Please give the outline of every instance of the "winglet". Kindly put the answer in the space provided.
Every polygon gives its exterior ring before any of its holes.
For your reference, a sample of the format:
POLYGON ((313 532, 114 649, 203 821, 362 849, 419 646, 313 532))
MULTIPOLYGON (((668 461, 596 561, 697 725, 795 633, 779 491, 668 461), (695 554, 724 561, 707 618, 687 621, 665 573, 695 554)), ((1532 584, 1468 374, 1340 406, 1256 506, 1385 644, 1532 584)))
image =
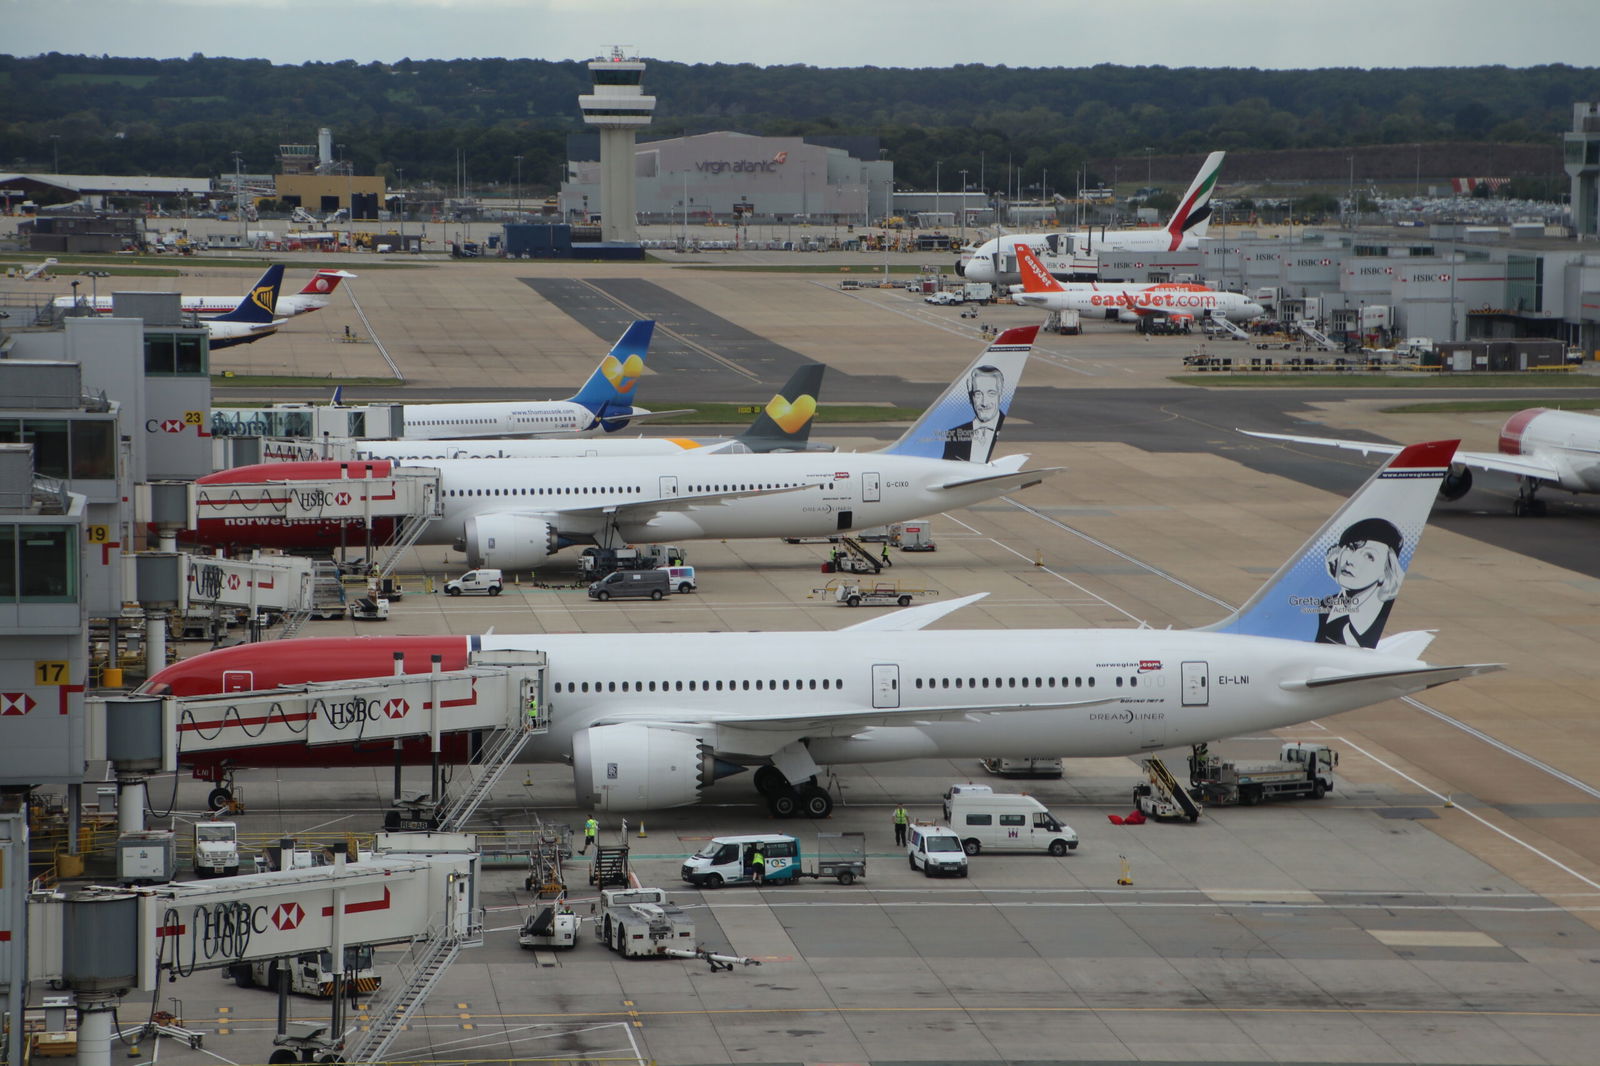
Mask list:
POLYGON ((951 613, 986 597, 988 593, 984 592, 941 602, 933 602, 876 615, 866 620, 844 628, 847 632, 908 632, 920 630, 951 613))

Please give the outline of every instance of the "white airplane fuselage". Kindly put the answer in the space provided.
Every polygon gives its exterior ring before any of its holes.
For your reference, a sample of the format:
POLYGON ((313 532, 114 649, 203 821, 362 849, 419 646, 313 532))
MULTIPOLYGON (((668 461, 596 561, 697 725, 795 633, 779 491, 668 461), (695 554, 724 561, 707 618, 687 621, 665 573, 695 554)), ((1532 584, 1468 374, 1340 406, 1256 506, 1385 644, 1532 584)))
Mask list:
MULTIPOLYGON (((444 515, 425 529, 419 544, 453 544, 465 535, 472 564, 514 569, 539 564, 495 557, 517 538, 545 541, 538 528, 546 525, 559 537, 578 540, 596 536, 613 524, 624 541, 647 542, 687 539, 821 536, 920 517, 936 511, 967 506, 1021 487, 1015 478, 948 488, 936 487, 952 480, 1014 473, 1027 457, 1015 456, 987 465, 881 453, 690 454, 538 460, 422 460, 407 464, 441 471, 444 515), (472 521, 485 550, 496 540, 489 555, 475 552, 472 521), (683 498, 698 496, 706 499, 688 504, 683 498)), ((293 521, 272 518, 202 519, 196 536, 202 543, 294 548, 337 544, 341 529, 358 543, 359 521, 293 521)), ((228 483, 226 471, 201 480, 208 488, 228 483)), ((294 464, 284 464, 283 480, 297 480, 294 464)), ((388 532, 376 522, 379 539, 388 532)))
MULTIPOLYGON (((592 634, 498 635, 468 638, 484 650, 540 650, 546 652, 548 735, 532 738, 527 761, 566 761, 575 733, 606 720, 634 721, 698 734, 720 752, 764 757, 760 738, 736 739, 740 716, 762 718, 779 709, 815 711, 818 717, 896 708, 992 708, 1006 713, 886 722, 863 729, 797 722, 793 735, 804 736, 817 763, 838 764, 925 757, 1035 756, 1041 752, 1077 757, 1120 756, 1301 723, 1421 689, 1424 681, 1354 682, 1312 690, 1282 686, 1322 674, 1366 673, 1401 668, 1417 660, 1335 645, 1187 630, 930 630, 912 633, 631 633, 623 656, 613 637, 592 634), (696 711, 706 715, 706 725, 649 720, 652 711, 692 720, 696 711), (1047 705, 1099 701, 1074 708, 1047 705)), ((784 730, 768 725, 769 740, 779 740, 784 730)))
POLYGON ((1133 321, 1146 315, 1204 317, 1225 317, 1239 322, 1258 317, 1264 312, 1262 306, 1242 294, 1212 290, 1144 285, 1122 286, 1068 286, 1064 291, 1013 293, 1013 302, 1052 311, 1073 310, 1085 314, 1103 314, 1133 321))
MULTIPOLYGON (((181 311, 203 317, 210 317, 231 312, 238 306, 239 297, 183 296, 180 301, 181 311)), ((287 318, 323 308, 330 302, 325 297, 296 294, 279 296, 273 308, 274 315, 279 318, 287 318)), ((98 314, 111 314, 114 309, 113 297, 89 297, 76 300, 69 296, 56 298, 54 305, 61 308, 90 307, 98 314)))
POLYGON ((1172 248, 1172 235, 1164 228, 1135 230, 1111 230, 1104 233, 1085 231, 1063 231, 1056 233, 1017 234, 990 239, 978 248, 962 265, 963 276, 970 281, 1002 284, 1016 282, 1020 277, 1014 245, 1025 243, 1054 277, 1065 278, 1098 274, 1100 251, 1164 252, 1198 248, 1198 236, 1185 236, 1176 249, 1172 248))
POLYGON ((1576 493, 1600 493, 1600 417, 1578 412, 1543 409, 1529 409, 1511 416, 1500 430, 1499 451, 1505 455, 1518 456, 1548 464, 1557 475, 1553 482, 1559 488, 1576 493))
MULTIPOLYGON (((604 426, 587 407, 568 400, 549 401, 479 402, 404 405, 404 432, 406 440, 433 440, 469 437, 567 435, 605 432, 604 426)), ((647 414, 642 409, 632 407, 608 411, 614 415, 647 414)))

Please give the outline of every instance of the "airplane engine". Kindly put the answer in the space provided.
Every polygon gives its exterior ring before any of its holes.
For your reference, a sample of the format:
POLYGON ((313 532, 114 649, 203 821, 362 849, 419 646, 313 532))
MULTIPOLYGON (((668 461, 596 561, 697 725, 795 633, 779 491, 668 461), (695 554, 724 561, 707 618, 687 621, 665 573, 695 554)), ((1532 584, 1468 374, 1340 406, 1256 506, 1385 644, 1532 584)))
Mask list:
POLYGON ((463 544, 471 568, 491 567, 509 571, 531 570, 545 563, 558 549, 556 529, 552 524, 542 519, 519 515, 492 514, 476 516, 465 521, 463 544))
POLYGON ((683 806, 697 802, 699 790, 721 778, 742 771, 744 767, 715 758, 709 745, 693 734, 668 728, 638 724, 594 726, 575 732, 573 739, 573 771, 578 803, 600 810, 635 811, 683 806))
POLYGON ((1470 490, 1473 484, 1473 475, 1469 468, 1453 464, 1446 473, 1441 482, 1437 495, 1442 499, 1448 501, 1458 500, 1470 490))

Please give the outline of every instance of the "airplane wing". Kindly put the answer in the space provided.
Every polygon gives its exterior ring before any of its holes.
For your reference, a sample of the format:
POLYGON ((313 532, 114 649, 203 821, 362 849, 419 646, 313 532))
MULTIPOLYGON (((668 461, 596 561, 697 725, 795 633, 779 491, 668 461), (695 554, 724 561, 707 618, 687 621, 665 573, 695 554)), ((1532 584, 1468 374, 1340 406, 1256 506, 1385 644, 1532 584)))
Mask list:
POLYGON ((934 602, 890 612, 875 615, 864 621, 845 627, 841 631, 864 632, 908 632, 920 630, 952 612, 986 597, 989 593, 979 593, 944 602, 934 602))
MULTIPOLYGON (((1457 451, 1454 455, 1452 462, 1463 466, 1541 480, 1558 481, 1561 473, 1551 465, 1529 457, 1477 452, 1457 451)), ((1257 432, 1240 429, 1236 431, 1253 437, 1356 451, 1362 454, 1395 455, 1403 450, 1403 445, 1257 432)))

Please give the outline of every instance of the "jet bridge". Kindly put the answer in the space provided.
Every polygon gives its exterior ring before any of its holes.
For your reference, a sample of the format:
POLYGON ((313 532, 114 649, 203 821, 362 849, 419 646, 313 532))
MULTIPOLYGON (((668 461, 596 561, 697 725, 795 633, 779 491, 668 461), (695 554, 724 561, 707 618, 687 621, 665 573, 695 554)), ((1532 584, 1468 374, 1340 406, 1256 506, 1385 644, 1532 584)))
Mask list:
POLYGON ((435 659, 433 672, 307 683, 257 691, 250 671, 224 677, 225 693, 208 696, 85 700, 90 710, 89 757, 118 759, 106 749, 108 729, 142 740, 142 749, 160 756, 130 772, 135 777, 155 771, 176 772, 184 759, 286 744, 311 746, 348 745, 428 737, 436 754, 446 733, 491 732, 496 736, 483 745, 476 779, 456 797, 442 825, 462 826, 531 737, 548 731, 545 653, 503 650, 474 652, 464 670, 443 671, 435 659))
MULTIPOLYGON (((458 834, 381 834, 371 859, 347 864, 341 851, 335 865, 133 889, 90 888, 73 896, 51 895, 30 901, 29 923, 35 952, 30 967, 33 980, 54 980, 74 989, 80 1009, 79 1060, 85 1066, 108 1066, 116 1001, 131 991, 154 992, 164 978, 329 949, 335 958, 344 958, 344 946, 412 942, 434 961, 426 973, 407 973, 391 992, 378 1021, 413 1013, 427 990, 463 947, 481 943, 482 925, 478 899, 478 856, 474 838, 458 834)), ((342 997, 335 995, 324 1050, 339 1051, 346 1047, 342 997)), ((279 1045, 285 1036, 287 981, 279 989, 279 1045)))
POLYGON ((389 575, 402 554, 417 542, 428 525, 444 516, 442 476, 437 468, 395 466, 389 476, 304 479, 227 484, 196 483, 190 529, 200 520, 258 522, 264 519, 287 524, 314 522, 358 521, 370 530, 375 520, 386 519, 394 522, 394 531, 381 562, 376 565, 377 577, 389 575))

